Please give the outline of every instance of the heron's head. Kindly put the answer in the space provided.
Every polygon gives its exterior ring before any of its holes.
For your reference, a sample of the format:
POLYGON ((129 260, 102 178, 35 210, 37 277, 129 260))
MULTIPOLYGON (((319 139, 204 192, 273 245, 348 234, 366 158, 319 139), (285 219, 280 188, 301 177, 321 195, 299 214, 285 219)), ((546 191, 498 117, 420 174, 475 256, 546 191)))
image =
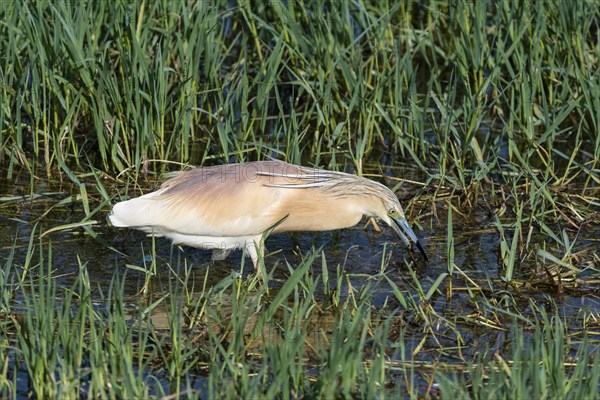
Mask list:
POLYGON ((397 198, 386 186, 381 198, 382 202, 382 207, 374 214, 379 218, 388 224, 396 233, 405 244, 412 250, 415 245, 427 261, 427 256, 416 235, 407 221, 402 208, 397 198))
POLYGON ((353 209, 363 215, 379 218, 390 225, 404 243, 412 250, 415 245, 427 261, 427 256, 411 227, 406 220, 403 210, 397 197, 389 188, 378 182, 358 176, 343 173, 321 172, 320 181, 310 187, 318 187, 325 191, 329 196, 349 199, 353 209))

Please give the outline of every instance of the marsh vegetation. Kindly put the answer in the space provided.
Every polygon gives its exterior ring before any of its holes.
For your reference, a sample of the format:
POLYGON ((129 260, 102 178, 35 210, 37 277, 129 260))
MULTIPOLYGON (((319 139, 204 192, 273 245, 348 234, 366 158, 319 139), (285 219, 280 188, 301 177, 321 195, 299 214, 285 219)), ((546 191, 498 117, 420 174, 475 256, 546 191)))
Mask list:
POLYGON ((600 373, 600 245, 600 29, 600 3, 593 1, 328 1, 136 1, 130 2, 0 1, 0 398, 138 398, 170 396, 174 398, 597 398, 600 373), (389 230, 376 233, 370 224, 335 232, 274 235, 267 240, 267 278, 257 276, 242 255, 211 264, 209 253, 109 227, 106 216, 114 202, 154 190, 168 173, 196 166, 271 159, 363 175, 386 184, 397 194, 430 259, 427 263, 414 261, 389 230))

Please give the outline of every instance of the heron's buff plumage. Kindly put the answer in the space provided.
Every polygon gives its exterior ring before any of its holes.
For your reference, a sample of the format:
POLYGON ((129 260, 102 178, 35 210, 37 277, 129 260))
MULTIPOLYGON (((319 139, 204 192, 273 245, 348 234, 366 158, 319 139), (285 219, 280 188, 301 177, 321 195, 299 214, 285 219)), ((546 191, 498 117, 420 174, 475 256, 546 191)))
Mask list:
POLYGON ((274 232, 328 230, 350 227, 359 222, 363 215, 379 217, 387 223, 393 224, 388 215, 389 207, 397 208, 400 216, 404 218, 401 207, 395 195, 385 185, 354 175, 297 166, 278 161, 263 161, 192 169, 181 173, 164 183, 159 190, 115 205, 110 218, 113 225, 133 227, 160 236, 170 237, 176 242, 204 248, 223 249, 246 247, 256 264, 256 249, 250 248, 264 232, 272 228, 274 232))

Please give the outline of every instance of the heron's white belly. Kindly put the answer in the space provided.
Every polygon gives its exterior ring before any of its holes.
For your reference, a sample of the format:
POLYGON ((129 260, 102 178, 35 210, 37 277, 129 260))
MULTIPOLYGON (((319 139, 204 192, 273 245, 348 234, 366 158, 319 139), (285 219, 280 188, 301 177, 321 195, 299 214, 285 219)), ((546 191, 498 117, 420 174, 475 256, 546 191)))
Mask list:
POLYGON ((251 237, 223 237, 203 236, 187 235, 175 232, 169 232, 167 233, 162 233, 162 235, 172 240, 174 244, 181 244, 199 248, 212 250, 213 249, 219 249, 223 250, 234 249, 239 249, 243 248, 251 237))

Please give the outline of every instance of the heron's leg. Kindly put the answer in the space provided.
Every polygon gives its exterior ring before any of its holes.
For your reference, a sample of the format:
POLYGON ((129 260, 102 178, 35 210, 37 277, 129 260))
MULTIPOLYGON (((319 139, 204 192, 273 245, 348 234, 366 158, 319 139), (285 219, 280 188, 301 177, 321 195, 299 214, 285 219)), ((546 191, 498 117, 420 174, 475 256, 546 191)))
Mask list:
POLYGON ((374 217, 370 217, 368 220, 366 226, 365 224, 365 228, 370 224, 372 224, 375 232, 379 233, 382 231, 374 217))
POLYGON ((264 259, 264 245, 261 241, 262 237, 258 236, 256 237, 248 238, 245 243, 245 250, 252 260, 255 270, 261 275, 262 271, 260 264, 260 259, 264 259))
POLYGON ((230 253, 231 253, 231 249, 214 249, 212 253, 212 261, 221 261, 227 258, 230 253))

